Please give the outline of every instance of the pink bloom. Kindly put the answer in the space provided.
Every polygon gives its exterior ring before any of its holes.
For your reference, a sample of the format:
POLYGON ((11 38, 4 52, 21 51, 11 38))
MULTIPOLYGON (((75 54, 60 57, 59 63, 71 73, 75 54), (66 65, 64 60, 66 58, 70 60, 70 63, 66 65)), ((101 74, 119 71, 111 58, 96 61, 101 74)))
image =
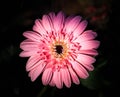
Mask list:
POLYGON ((56 16, 55 13, 52 12, 47 15, 43 15, 42 19, 37 19, 35 20, 35 24, 33 27, 33 31, 27 31, 23 33, 23 36, 27 38, 27 39, 22 42, 21 41, 20 47, 23 51, 20 54, 21 57, 30 57, 27 62, 26 65, 26 69, 29 73, 29 77, 30 77, 32 81, 35 81, 40 74, 42 74, 42 83, 45 85, 55 86, 58 88, 62 88, 64 84, 66 87, 70 87, 72 82, 76 84, 79 84, 80 82, 79 78, 85 79, 89 76, 88 71, 93 71, 94 67, 92 64, 97 60, 95 60, 95 56, 99 54, 96 50, 99 46, 100 42, 96 40, 94 40, 97 36, 96 32, 95 32, 91 30, 86 30, 85 32, 86 25, 87 27, 87 22, 86 20, 82 20, 82 17, 78 16, 72 16, 66 17, 64 16, 63 12, 59 12, 56 16))

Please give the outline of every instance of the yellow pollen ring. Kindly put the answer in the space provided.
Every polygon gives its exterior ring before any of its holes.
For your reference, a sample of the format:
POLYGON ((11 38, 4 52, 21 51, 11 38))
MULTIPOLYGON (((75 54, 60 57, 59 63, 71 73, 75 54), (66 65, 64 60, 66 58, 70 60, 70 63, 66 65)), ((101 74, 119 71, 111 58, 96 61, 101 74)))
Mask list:
POLYGON ((51 46, 51 54, 56 58, 60 58, 61 59, 65 58, 68 54, 68 50, 67 45, 64 41, 56 41, 52 43, 51 46), (57 54, 56 47, 57 46, 61 46, 62 48, 62 52, 59 54, 58 52, 57 54))

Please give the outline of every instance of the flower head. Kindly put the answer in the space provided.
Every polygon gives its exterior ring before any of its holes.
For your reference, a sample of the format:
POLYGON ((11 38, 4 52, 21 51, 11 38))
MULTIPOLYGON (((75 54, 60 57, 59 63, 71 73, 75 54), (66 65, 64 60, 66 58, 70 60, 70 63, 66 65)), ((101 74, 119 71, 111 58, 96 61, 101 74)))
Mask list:
POLYGON ((95 61, 95 56, 99 54, 98 53, 96 49, 99 47, 100 42, 96 40, 95 39, 97 35, 97 33, 91 30, 86 30, 85 32, 85 29, 87 25, 87 21, 82 19, 82 17, 78 16, 70 16, 66 17, 63 12, 58 12, 60 13, 56 14, 52 12, 47 15, 43 15, 42 19, 36 19, 33 27, 33 31, 27 31, 23 33, 23 36, 27 38, 22 43, 21 41, 20 47, 23 51, 20 54, 21 57, 29 57, 29 58, 26 64, 26 69, 29 73, 29 77, 30 77, 32 81, 35 81, 40 74, 42 74, 42 83, 45 85, 55 86, 58 88, 62 88, 64 84, 66 87, 70 87, 72 83, 79 84, 80 82, 79 78, 85 79, 89 76, 88 71, 92 71, 94 68, 93 64, 96 60, 95 61))

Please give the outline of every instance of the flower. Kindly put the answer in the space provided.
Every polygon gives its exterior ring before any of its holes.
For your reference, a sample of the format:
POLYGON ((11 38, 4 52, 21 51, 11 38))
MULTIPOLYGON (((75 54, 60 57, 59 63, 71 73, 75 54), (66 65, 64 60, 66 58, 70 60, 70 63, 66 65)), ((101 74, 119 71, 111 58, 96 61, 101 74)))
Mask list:
POLYGON ((85 79, 89 76, 88 71, 92 71, 94 68, 93 63, 96 61, 95 56, 99 54, 98 53, 96 49, 99 47, 100 42, 97 40, 95 40, 97 33, 92 30, 88 30, 84 31, 87 25, 87 21, 83 20, 81 16, 65 16, 65 14, 61 11, 57 14, 53 13, 55 12, 50 12, 49 14, 45 15, 43 15, 42 19, 36 19, 33 27, 33 31, 24 31, 23 36, 28 39, 26 39, 20 43, 20 47, 23 51, 20 53, 20 57, 29 57, 29 58, 26 64, 26 71, 30 73, 28 74, 31 79, 31 81, 35 81, 41 73, 42 75, 42 81, 43 85, 46 85, 55 86, 60 89, 65 85, 67 88, 71 87, 71 83, 80 84, 80 82, 79 78, 85 79))

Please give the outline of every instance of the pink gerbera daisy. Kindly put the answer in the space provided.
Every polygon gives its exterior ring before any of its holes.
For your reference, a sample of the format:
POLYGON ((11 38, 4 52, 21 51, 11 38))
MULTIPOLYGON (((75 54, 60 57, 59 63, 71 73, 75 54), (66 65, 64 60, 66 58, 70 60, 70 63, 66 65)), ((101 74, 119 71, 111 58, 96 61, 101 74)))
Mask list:
POLYGON ((87 21, 82 19, 82 17, 78 16, 73 16, 65 17, 64 13, 60 11, 57 15, 53 12, 52 12, 47 15, 43 15, 42 19, 37 19, 35 20, 35 24, 33 27, 33 31, 27 31, 23 33, 23 36, 27 38, 27 39, 22 42, 21 41, 20 47, 23 51, 20 54, 21 57, 30 57, 27 62, 26 65, 26 69, 29 73, 29 77, 30 77, 32 81, 35 81, 40 74, 42 74, 42 83, 45 85, 55 86, 58 88, 62 88, 64 84, 66 87, 70 87, 72 82, 76 84, 79 84, 80 82, 79 78, 85 79, 89 76, 88 71, 92 71, 94 68, 93 64, 96 60, 95 61, 95 56, 99 54, 96 50, 99 46, 100 42, 96 40, 95 39, 97 35, 95 31, 89 30, 84 31, 87 25, 87 21))

